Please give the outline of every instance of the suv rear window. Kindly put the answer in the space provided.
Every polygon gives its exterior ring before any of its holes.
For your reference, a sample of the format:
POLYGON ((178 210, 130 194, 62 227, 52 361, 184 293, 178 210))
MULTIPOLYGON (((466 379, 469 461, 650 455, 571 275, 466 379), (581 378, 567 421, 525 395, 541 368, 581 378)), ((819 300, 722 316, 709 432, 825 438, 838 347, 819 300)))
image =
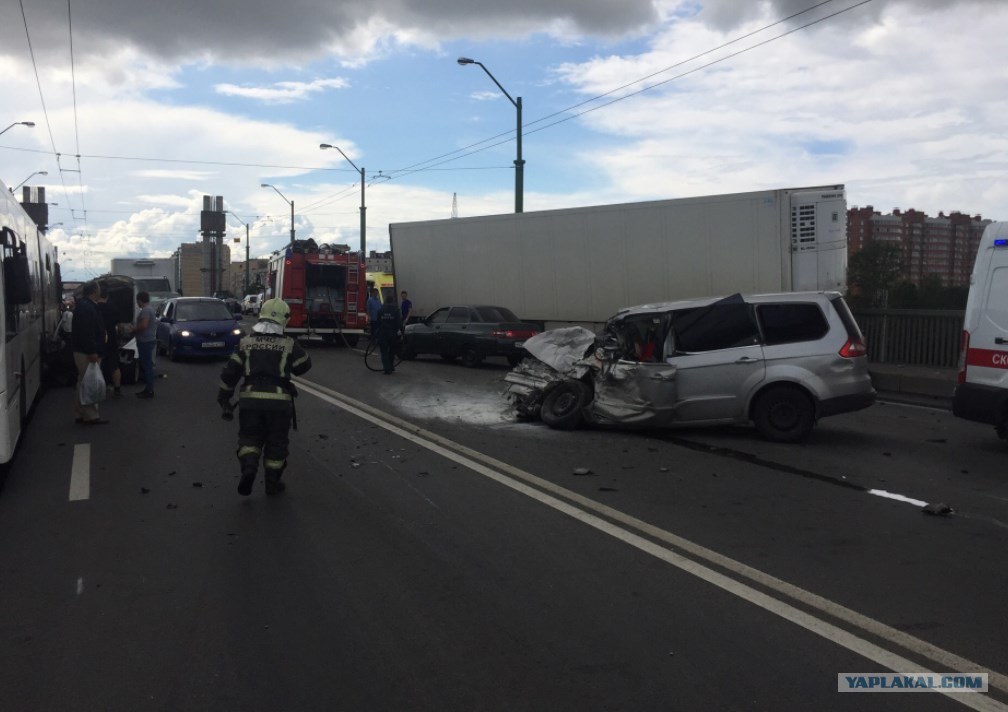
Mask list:
POLYGON ((786 303, 782 304, 761 304, 757 306, 757 315, 763 331, 764 343, 769 345, 819 340, 828 333, 829 325, 818 305, 809 303, 786 303))
POLYGON ((850 339, 863 342, 864 340, 862 333, 857 323, 846 302, 841 295, 830 300, 832 305, 840 317, 850 339))

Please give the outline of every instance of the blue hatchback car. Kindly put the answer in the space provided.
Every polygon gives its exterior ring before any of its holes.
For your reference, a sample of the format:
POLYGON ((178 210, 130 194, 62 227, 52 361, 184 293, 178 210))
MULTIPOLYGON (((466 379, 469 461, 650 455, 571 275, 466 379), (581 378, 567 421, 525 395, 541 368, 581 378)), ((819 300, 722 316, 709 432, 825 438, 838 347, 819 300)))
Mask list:
POLYGON ((158 354, 167 354, 170 360, 174 361, 181 357, 227 357, 236 349, 244 333, 240 327, 241 315, 235 315, 221 299, 207 297, 178 297, 169 300, 158 308, 159 315, 156 333, 158 354))

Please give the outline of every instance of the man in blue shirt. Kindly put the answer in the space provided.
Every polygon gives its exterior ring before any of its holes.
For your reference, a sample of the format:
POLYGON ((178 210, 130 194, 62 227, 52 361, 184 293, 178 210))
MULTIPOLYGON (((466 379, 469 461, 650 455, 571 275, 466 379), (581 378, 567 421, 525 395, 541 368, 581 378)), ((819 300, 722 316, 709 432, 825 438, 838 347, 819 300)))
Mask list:
POLYGON ((373 287, 370 291, 370 295, 366 302, 366 310, 369 321, 370 332, 373 337, 377 334, 377 324, 378 314, 382 306, 379 296, 379 290, 373 287))
POLYGON ((402 291, 401 294, 400 306, 401 310, 401 322, 403 327, 407 324, 412 312, 413 303, 408 297, 407 291, 402 291))
POLYGON ((156 322, 154 309, 149 305, 150 297, 148 292, 142 291, 137 294, 137 303, 140 309, 139 313, 136 319, 135 337, 139 360, 144 377, 145 385, 144 389, 136 393, 137 398, 145 399, 154 398, 154 370, 153 359, 156 346, 156 322))

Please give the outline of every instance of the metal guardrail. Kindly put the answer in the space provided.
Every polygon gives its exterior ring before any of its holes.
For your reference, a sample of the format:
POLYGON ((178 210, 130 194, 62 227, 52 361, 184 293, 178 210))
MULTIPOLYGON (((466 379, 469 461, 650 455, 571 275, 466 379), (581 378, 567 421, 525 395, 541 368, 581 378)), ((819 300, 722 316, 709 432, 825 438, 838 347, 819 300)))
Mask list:
POLYGON ((865 337, 870 362, 899 364, 940 368, 951 368, 957 366, 965 311, 951 310, 865 309, 852 311, 865 337))

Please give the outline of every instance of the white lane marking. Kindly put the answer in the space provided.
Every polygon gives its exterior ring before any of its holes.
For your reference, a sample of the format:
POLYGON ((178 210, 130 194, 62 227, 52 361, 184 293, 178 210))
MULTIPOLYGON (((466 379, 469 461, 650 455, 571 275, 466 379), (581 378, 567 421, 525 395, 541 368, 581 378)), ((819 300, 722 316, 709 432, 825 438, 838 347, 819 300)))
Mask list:
MULTIPOLYGON (((585 511, 589 509, 756 583, 935 663, 936 668, 969 672, 988 671, 990 687, 1008 692, 1008 676, 938 647, 815 594, 702 546, 459 444, 330 389, 298 379, 302 390, 446 458, 549 506, 757 605, 897 672, 910 669, 910 661, 778 600, 773 598, 585 511), (579 509, 542 491, 553 493, 584 508, 579 509), (508 477, 505 473, 535 485, 536 489, 508 477)), ((975 709, 1008 710, 1007 706, 986 697, 983 702, 967 702, 962 696, 952 698, 975 709)))
POLYGON ((76 585, 76 595, 79 596, 83 593, 83 577, 78 577, 76 585))
POLYGON ((908 503, 920 507, 927 506, 928 503, 924 501, 911 498, 898 494, 882 490, 872 489, 867 491, 869 494, 897 501, 908 503))
POLYGON ((90 443, 75 444, 72 464, 69 494, 69 501, 89 500, 90 486, 90 443))

